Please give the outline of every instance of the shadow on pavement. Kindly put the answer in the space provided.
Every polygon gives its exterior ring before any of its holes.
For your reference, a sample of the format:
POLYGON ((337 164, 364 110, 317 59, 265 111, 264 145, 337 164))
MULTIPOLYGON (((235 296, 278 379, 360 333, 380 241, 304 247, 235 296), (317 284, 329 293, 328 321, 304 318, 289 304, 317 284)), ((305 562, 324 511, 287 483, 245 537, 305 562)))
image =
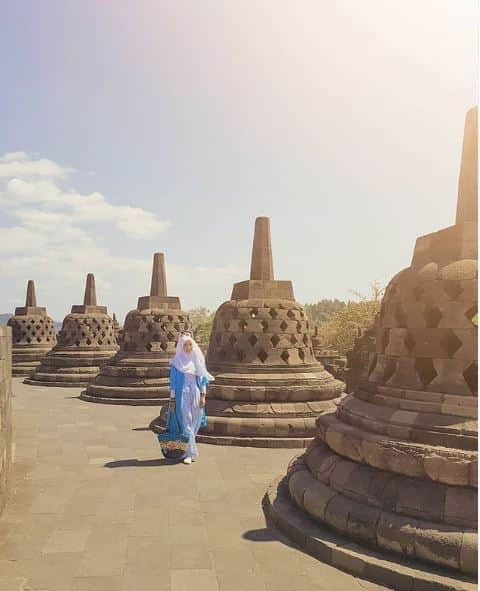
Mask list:
POLYGON ((245 532, 242 536, 245 539, 255 542, 259 542, 280 541, 278 533, 274 530, 268 527, 263 528, 251 530, 245 532))
POLYGON ((140 460, 134 458, 130 459, 127 459, 108 462, 104 464, 104 467, 109 468, 136 467, 156 467, 163 466, 174 465, 178 463, 177 461, 168 460, 164 458, 145 460, 140 460))

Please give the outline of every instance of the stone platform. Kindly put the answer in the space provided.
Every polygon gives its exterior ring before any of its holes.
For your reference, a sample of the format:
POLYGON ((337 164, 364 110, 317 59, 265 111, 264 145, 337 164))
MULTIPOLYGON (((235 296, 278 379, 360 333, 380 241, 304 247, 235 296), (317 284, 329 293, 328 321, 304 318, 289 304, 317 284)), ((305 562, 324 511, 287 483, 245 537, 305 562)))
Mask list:
POLYGON ((54 388, 50 389, 26 385, 14 378, 14 428, 16 450, 12 473, 11 496, 0 521, 0 591, 292 591, 379 591, 383 588, 324 564, 293 547, 282 534, 266 525, 261 503, 266 488, 276 474, 284 472, 293 452, 287 449, 256 449, 200 445, 200 460, 192 466, 170 465, 161 460, 158 444, 148 428, 152 408, 90 404, 77 399, 81 389, 54 388))

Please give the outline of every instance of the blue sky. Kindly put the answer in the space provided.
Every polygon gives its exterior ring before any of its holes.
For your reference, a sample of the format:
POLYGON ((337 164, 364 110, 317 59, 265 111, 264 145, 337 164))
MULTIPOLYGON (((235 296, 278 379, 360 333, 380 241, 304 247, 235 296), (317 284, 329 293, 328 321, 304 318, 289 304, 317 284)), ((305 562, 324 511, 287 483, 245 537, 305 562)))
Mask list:
POLYGON ((476 2, 472 0, 328 0, 160 1, 15 1, 3 5, 0 27, 2 133, 0 137, 0 312, 10 311, 23 300, 27 278, 36 279, 38 300, 58 320, 82 298, 85 273, 96 273, 99 300, 121 316, 136 305, 136 297, 147 294, 152 253, 160 250, 167 254, 169 292, 180 296, 186 309, 201 305, 214 308, 230 296, 232 283, 248 275, 253 222, 257 215, 271 216, 276 277, 293 281, 297 299, 307 303, 326 297, 348 298, 350 288, 367 294, 371 280, 384 282, 409 263, 416 237, 453 223, 465 110, 476 103, 476 2))

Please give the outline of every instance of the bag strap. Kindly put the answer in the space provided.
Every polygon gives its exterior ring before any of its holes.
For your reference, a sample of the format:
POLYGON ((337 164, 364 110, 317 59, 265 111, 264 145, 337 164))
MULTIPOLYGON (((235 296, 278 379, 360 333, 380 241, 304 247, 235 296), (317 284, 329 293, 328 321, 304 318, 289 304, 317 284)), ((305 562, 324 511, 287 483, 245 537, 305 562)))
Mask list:
POLYGON ((169 407, 167 410, 167 415, 166 419, 167 427, 169 426, 171 421, 175 421, 176 428, 178 432, 181 432, 180 426, 178 421, 178 417, 176 415, 176 411, 171 412, 169 407))

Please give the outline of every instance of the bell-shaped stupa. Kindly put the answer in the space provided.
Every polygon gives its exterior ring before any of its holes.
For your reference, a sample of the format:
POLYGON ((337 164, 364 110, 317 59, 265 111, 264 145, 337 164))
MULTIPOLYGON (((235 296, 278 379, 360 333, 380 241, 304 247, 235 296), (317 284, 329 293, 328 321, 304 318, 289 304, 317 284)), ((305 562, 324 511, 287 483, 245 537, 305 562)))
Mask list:
POLYGON ((25 382, 33 385, 72 387, 86 386, 98 373, 100 369, 118 350, 112 317, 108 316, 106 306, 97 306, 94 274, 87 274, 83 305, 73 305, 70 313, 64 318, 61 330, 58 335, 58 341, 56 345, 42 360, 39 366, 25 382))
POLYGON ((181 333, 190 329, 188 315, 181 310, 179 297, 167 296, 165 257, 163 253, 154 254, 150 295, 138 298, 138 307, 127 314, 123 329, 119 352, 108 364, 103 367, 100 373, 81 395, 82 399, 94 402, 117 404, 146 405, 155 405, 169 397, 169 359, 174 355, 176 344, 181 333))
POLYGON ((396 589, 461 589, 474 588, 457 581, 460 575, 473 576, 477 569, 477 167, 477 112, 476 108, 467 114, 456 224, 417 239, 411 265, 396 275, 388 285, 382 303, 377 327, 376 350, 364 379, 339 405, 337 412, 321 415, 317 422, 317 437, 301 458, 290 465, 287 478, 289 492, 271 496, 272 516, 295 537, 321 557, 369 578, 378 579, 396 589), (340 534, 330 552, 314 521, 328 526, 340 534), (293 510, 295 504, 304 511, 293 510))
POLYGON ((332 377, 314 357, 308 321, 303 307, 295 301, 291 282, 274 280, 269 218, 258 217, 255 224, 250 280, 234 284, 231 299, 220 306, 216 313, 208 350, 208 369, 216 378, 209 387, 207 397, 207 426, 198 437, 200 441, 211 443, 271 447, 304 447, 315 434, 315 417, 334 407, 334 401, 343 391, 344 385, 332 377))
POLYGON ((56 338, 54 322, 48 315, 45 308, 37 306, 34 280, 28 280, 25 307, 16 307, 14 316, 9 319, 7 323, 12 329, 12 376, 27 376, 39 366, 41 359, 56 345, 56 338))

